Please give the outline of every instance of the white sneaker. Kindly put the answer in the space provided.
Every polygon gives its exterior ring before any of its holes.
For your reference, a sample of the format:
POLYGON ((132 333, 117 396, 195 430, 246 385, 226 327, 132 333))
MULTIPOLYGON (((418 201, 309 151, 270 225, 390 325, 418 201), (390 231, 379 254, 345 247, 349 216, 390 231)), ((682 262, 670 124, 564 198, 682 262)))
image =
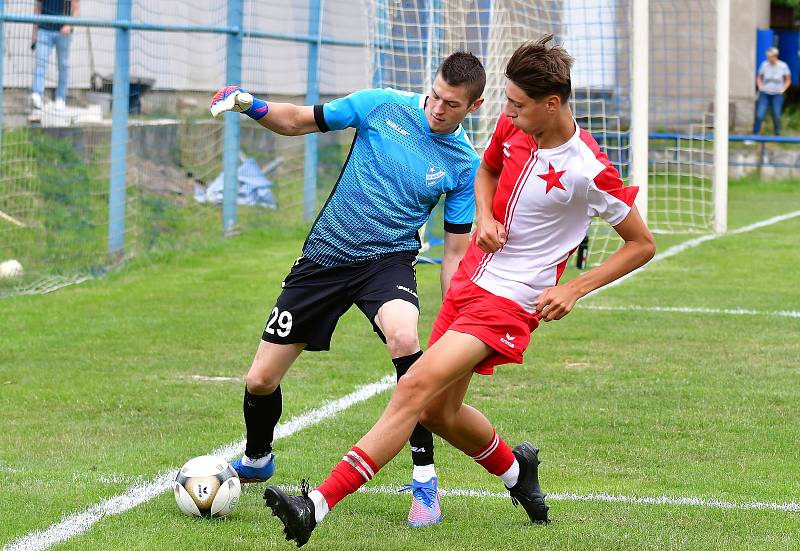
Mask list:
POLYGON ((64 99, 58 98, 55 101, 55 110, 58 111, 64 111, 66 107, 64 99))
POLYGON ((34 109, 41 109, 42 107, 42 98, 40 94, 36 93, 32 93, 30 97, 31 97, 32 104, 34 109))

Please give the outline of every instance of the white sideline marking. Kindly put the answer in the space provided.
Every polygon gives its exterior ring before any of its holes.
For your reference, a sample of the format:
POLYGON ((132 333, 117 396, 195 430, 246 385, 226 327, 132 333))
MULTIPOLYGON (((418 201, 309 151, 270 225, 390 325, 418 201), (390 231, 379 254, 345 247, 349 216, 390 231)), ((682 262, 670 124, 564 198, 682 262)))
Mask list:
POLYGON ((183 377, 193 380, 201 381, 206 382, 241 382, 245 380, 243 376, 238 377, 218 376, 191 375, 193 376, 183 377))
MULTIPOLYGON (((122 494, 104 500, 85 511, 64 517, 61 521, 44 530, 32 532, 4 546, 3 551, 27 551, 42 550, 88 531, 93 525, 105 517, 122 513, 156 497, 171 488, 178 466, 162 472, 153 480, 132 486, 122 494)), ((326 403, 321 407, 291 419, 287 423, 277 425, 275 432, 275 440, 284 438, 336 415, 354 405, 370 398, 390 388, 395 382, 395 375, 388 375, 377 382, 360 387, 349 395, 326 403)), ((245 441, 239 441, 210 452, 228 459, 243 452, 245 441)))
MULTIPOLYGON (((578 494, 570 492, 555 492, 547 494, 547 500, 558 501, 613 502, 648 505, 691 506, 720 509, 747 510, 770 510, 788 512, 800 512, 800 503, 792 502, 786 503, 764 502, 756 501, 739 503, 714 499, 708 499, 693 497, 671 497, 667 496, 649 497, 639 497, 602 493, 578 494)), ((439 492, 444 497, 472 497, 509 499, 509 494, 505 492, 493 492, 485 490, 446 488, 440 488, 439 492)), ((361 493, 374 494, 397 494, 399 489, 387 486, 364 486, 357 491, 361 493)), ((300 487, 293 485, 280 485, 286 491, 294 493, 300 492, 300 487)))
POLYGON ((568 501, 586 501, 619 502, 637 504, 660 505, 693 506, 721 509, 760 510, 770 510, 788 512, 800 512, 800 503, 793 502, 785 503, 763 502, 754 501, 741 503, 731 502, 715 499, 708 499, 693 497, 671 497, 667 496, 649 497, 633 497, 606 493, 582 495, 566 492, 549 494, 550 499, 568 501))
POLYGON ((649 307, 630 305, 632 306, 609 306, 593 305, 589 304, 585 305, 579 304, 578 308, 583 309, 601 311, 634 311, 649 312, 714 314, 729 315, 748 315, 777 317, 800 318, 800 311, 766 311, 747 309, 725 309, 698 307, 661 307, 655 306, 649 307))
POLYGON ((619 285, 630 278, 644 270, 656 262, 667 259, 703 243, 723 237, 745 233, 781 222, 793 218, 800 216, 800 210, 776 216, 745 226, 736 229, 723 234, 711 234, 688 240, 673 246, 662 253, 658 254, 645 265, 606 285, 595 290, 585 296, 584 299, 594 296, 602 291, 619 285))
POLYGON ((17 226, 26 229, 27 225, 14 217, 8 214, 1 210, 0 211, 0 218, 1 218, 17 226))
MULTIPOLYGON (((32 532, 4 546, 3 551, 25 551, 42 550, 87 531, 103 517, 124 512, 159 495, 171 486, 177 467, 162 473, 154 480, 145 484, 131 486, 124 494, 107 499, 81 513, 70 515, 45 530, 32 532)), ((282 438, 313 425, 385 390, 394 384, 394 376, 390 375, 377 382, 360 388, 351 394, 291 420, 286 424, 276 426, 275 439, 282 438)), ((725 234, 707 235, 681 243, 654 257, 648 264, 674 256, 690 248, 725 235, 734 235, 747 232, 799 216, 799 210, 742 227, 725 234)), ((695 504, 678 502, 682 500, 699 500, 699 504, 715 504, 723 509, 725 505, 737 505, 715 500, 700 500, 696 498, 629 498, 604 494, 572 497, 579 500, 622 501, 647 503, 672 499, 677 500, 674 504, 695 504)), ((229 459, 243 450, 245 442, 240 441, 211 452, 229 459)), ((798 510, 798 504, 761 504, 755 501, 747 508, 759 508, 755 505, 790 511, 798 510)), ((642 267, 611 283, 590 293, 585 298, 621 283, 641 271, 642 267)), ((551 494, 553 499, 573 494, 551 494)), ((741 509, 749 504, 738 504, 741 509)))

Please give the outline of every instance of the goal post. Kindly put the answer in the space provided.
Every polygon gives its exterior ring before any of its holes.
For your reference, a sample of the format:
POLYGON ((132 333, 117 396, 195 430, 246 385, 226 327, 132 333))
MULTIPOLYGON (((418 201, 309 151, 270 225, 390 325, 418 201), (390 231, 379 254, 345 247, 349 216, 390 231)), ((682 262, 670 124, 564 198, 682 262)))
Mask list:
POLYGON ((714 208, 714 231, 718 233, 727 232, 728 165, 729 104, 730 36, 730 0, 717 0, 716 53, 716 76, 714 128, 714 163, 713 186, 714 208))
POLYGON ((640 188, 636 200, 636 205, 643 220, 648 221, 648 181, 649 115, 648 111, 649 83, 649 0, 634 0, 632 11, 632 82, 631 105, 631 151, 632 159, 631 176, 632 184, 640 188))

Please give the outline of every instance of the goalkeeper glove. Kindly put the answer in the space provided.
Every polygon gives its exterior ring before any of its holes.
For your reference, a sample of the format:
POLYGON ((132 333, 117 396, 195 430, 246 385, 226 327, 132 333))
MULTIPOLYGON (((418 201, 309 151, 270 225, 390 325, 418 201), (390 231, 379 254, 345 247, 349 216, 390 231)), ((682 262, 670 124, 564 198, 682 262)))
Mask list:
POLYGON ((217 91, 212 99, 210 109, 212 116, 216 117, 222 113, 229 111, 243 113, 255 120, 259 120, 267 114, 269 109, 266 102, 254 97, 249 93, 237 86, 226 86, 217 91))

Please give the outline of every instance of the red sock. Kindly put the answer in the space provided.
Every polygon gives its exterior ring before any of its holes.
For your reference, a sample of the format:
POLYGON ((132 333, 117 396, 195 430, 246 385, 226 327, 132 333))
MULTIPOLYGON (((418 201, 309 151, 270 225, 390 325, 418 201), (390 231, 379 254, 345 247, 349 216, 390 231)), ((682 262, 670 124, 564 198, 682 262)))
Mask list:
POLYGON ((513 455, 512 450, 504 440, 494 431, 492 439, 488 445, 469 455, 471 457, 493 475, 499 476, 507 471, 512 466, 515 459, 513 455))
POLYGON ((330 509, 345 497, 353 493, 365 483, 372 479, 378 468, 373 460, 362 450, 354 446, 343 458, 341 462, 335 467, 328 478, 316 489, 322 493, 330 509))

